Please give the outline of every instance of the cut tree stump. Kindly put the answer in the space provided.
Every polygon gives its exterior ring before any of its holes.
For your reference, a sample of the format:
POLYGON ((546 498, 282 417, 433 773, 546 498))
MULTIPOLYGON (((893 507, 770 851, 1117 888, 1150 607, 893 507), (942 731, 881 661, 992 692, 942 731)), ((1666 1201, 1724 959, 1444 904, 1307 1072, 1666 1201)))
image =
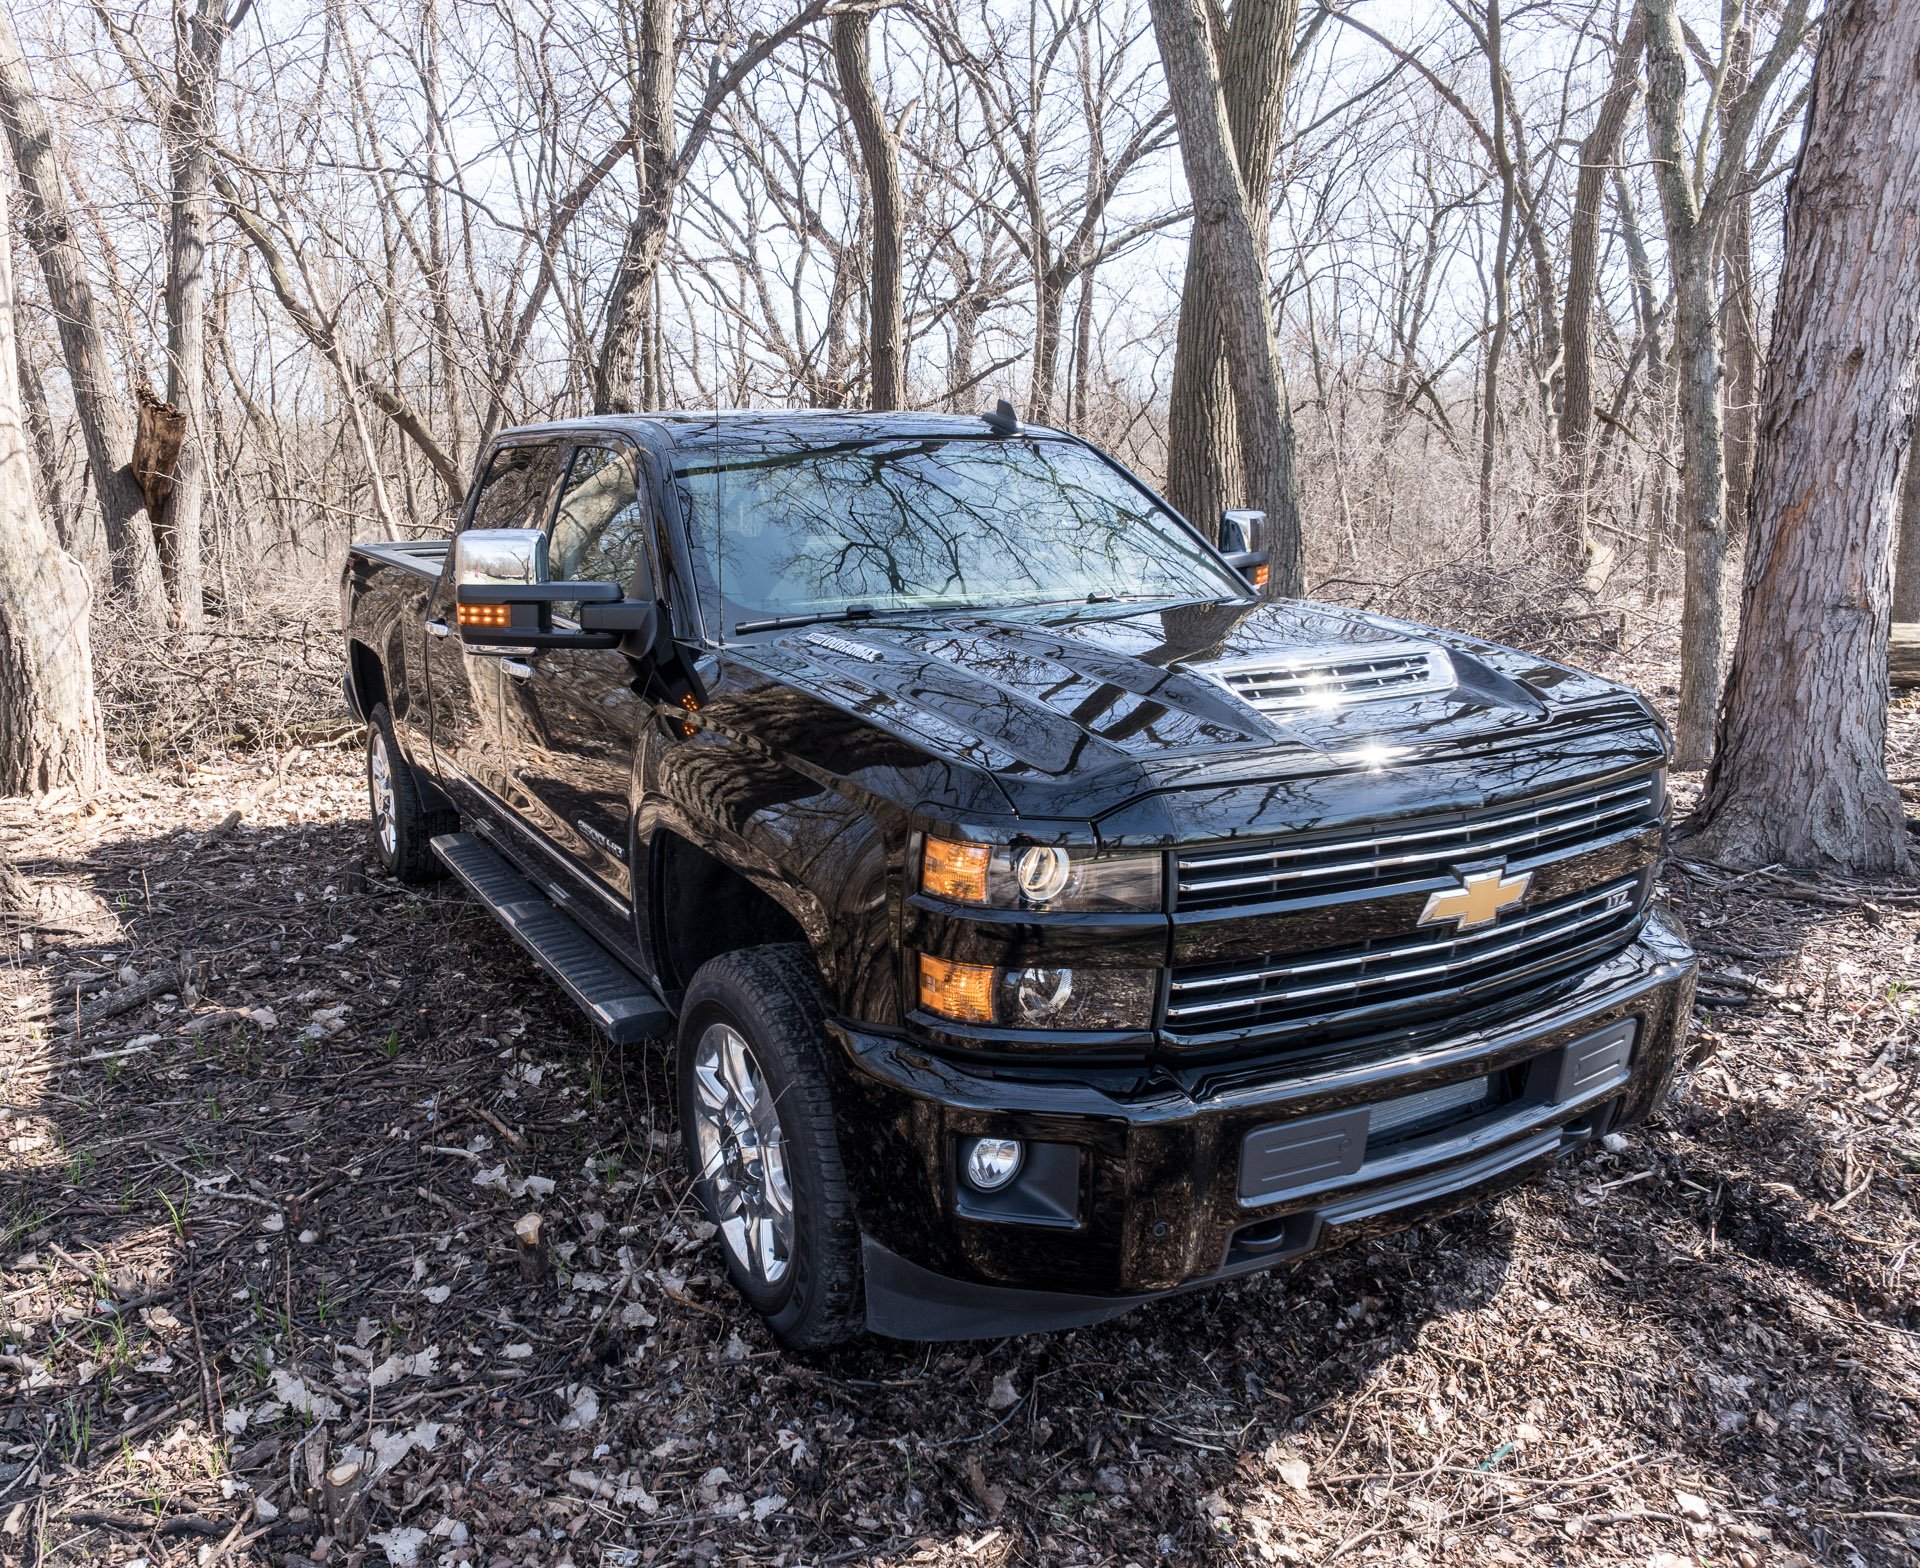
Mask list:
POLYGON ((1920 622, 1895 623, 1891 625, 1888 651, 1889 683, 1896 690, 1920 687, 1920 622))

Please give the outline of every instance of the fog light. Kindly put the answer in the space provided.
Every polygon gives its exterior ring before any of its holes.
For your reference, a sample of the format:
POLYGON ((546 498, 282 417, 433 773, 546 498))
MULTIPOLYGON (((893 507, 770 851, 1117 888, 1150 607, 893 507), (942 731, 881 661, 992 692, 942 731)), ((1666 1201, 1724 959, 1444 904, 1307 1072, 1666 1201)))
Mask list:
POLYGON ((992 1192, 1002 1189, 1014 1179, 1022 1164, 1023 1146, 1017 1139, 983 1137, 971 1140, 964 1148, 963 1167, 967 1182, 979 1192, 992 1192))

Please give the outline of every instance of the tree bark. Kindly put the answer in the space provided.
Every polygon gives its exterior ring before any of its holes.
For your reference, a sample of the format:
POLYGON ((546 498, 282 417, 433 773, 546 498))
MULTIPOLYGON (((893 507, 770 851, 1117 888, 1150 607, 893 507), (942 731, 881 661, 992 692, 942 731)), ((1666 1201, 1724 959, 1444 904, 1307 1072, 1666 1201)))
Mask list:
POLYGON ((1600 229, 1608 171, 1617 162, 1625 126, 1639 87, 1639 64, 1645 41, 1644 15, 1637 6, 1629 12, 1627 30, 1615 54, 1611 80, 1592 128, 1579 147, 1579 166, 1567 245, 1567 285, 1562 314, 1563 392, 1560 444, 1563 475, 1559 535, 1568 567, 1583 570, 1592 552, 1587 526, 1589 492, 1593 484, 1589 450, 1593 441, 1592 310, 1596 292, 1600 229))
POLYGON ((1712 243, 1691 173, 1692 162, 1682 126, 1686 89, 1684 42, 1674 0, 1645 0, 1648 67, 1647 108, 1649 136, 1664 215, 1674 296, 1674 330, 1682 455, 1681 528, 1685 553, 1680 692, 1675 766, 1687 770, 1703 767, 1708 760, 1719 687, 1723 610, 1725 484, 1721 418, 1721 366, 1712 285, 1712 243))
POLYGON ((15 35, 10 11, 0 7, 0 112, 21 180, 24 230, 41 268, 54 312, 110 553, 114 593, 140 622, 162 625, 166 617, 156 548, 143 516, 144 502, 129 466, 134 424, 131 403, 112 388, 111 360, 69 213, 51 127, 15 35))
MULTIPOLYGON (((0 796, 39 793, 64 784, 88 795, 97 786, 102 765, 100 726, 93 687, 89 635, 90 593, 85 571, 65 553, 35 501, 16 373, 16 318, 10 247, 0 243, 0 796)), ((0 236, 8 233, 10 176, 0 167, 0 236)))
POLYGON ((868 293, 870 385, 868 405, 877 412, 901 408, 906 401, 903 337, 902 269, 904 222, 897 147, 870 71, 868 33, 871 13, 863 9, 836 12, 831 23, 831 42, 841 89, 858 144, 868 193, 871 225, 868 293))
MULTIPOLYGON (((1211 537, 1223 508, 1243 501, 1244 459, 1222 336, 1219 289, 1205 259, 1198 221, 1189 242, 1179 317, 1169 411, 1167 493, 1174 506, 1211 537)), ((1219 72, 1236 164, 1245 191, 1257 249, 1264 258, 1268 248, 1268 192, 1282 128, 1284 102, 1298 17, 1298 0, 1237 0, 1223 34, 1219 72)), ((1299 535, 1299 501, 1296 489, 1272 518, 1275 530, 1299 535)), ((1285 467, 1292 474, 1293 428, 1283 381, 1281 399, 1285 467)), ((1261 302, 1267 298, 1263 275, 1261 302)))
MULTIPOLYGON (((1263 223, 1257 224, 1236 156, 1234 136, 1206 16, 1195 0, 1152 0, 1151 11, 1178 127, 1183 162, 1193 202, 1200 261, 1213 282, 1217 317, 1230 380, 1248 502, 1268 515, 1272 592, 1296 596, 1302 588, 1301 543, 1290 417, 1270 317, 1263 223)), ((1264 179, 1257 185, 1264 209, 1264 179)))
POLYGON ((1784 253, 1759 434, 1740 634, 1706 793, 1693 825, 1695 852, 1748 868, 1776 863, 1853 874, 1907 872, 1913 863, 1900 801, 1884 770, 1891 538, 1899 452, 1913 414, 1920 350, 1920 100, 1913 85, 1920 55, 1920 9, 1905 0, 1842 0, 1828 9, 1800 159, 1789 191, 1784 253))

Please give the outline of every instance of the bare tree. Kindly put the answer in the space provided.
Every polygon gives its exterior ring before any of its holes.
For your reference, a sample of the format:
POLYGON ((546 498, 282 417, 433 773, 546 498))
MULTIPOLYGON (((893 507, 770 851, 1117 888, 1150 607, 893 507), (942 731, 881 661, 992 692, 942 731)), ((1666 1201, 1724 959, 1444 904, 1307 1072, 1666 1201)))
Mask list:
POLYGON ((1563 481, 1561 536, 1570 566, 1584 567, 1590 554, 1587 515, 1594 419, 1592 321, 1598 275, 1600 230, 1608 172, 1618 158, 1628 117, 1639 90, 1639 65, 1645 42, 1645 13, 1636 5, 1631 9, 1625 34, 1615 50, 1610 82, 1590 131, 1579 147, 1579 168, 1568 234, 1567 282, 1562 318, 1564 389, 1560 434, 1563 481))
POLYGON ((723 66, 716 60, 706 89, 683 135, 677 126, 674 98, 681 56, 680 0, 639 0, 632 118, 640 187, 607 300, 605 323, 594 377, 594 408, 603 414, 633 409, 638 356, 655 274, 666 245, 675 196, 710 135, 720 107, 779 46, 815 22, 826 11, 826 0, 810 0, 778 27, 753 37, 723 66))
POLYGON ((903 219, 899 168, 893 133, 872 78, 868 55, 869 10, 849 8, 835 13, 830 28, 832 47, 844 100, 858 143, 868 202, 869 245, 868 310, 869 406, 877 411, 900 408, 906 400, 902 310, 903 219))
POLYGON ((1233 134, 1207 14, 1192 0, 1152 0, 1155 29, 1177 122, 1202 260, 1215 286, 1215 306, 1232 386, 1248 501, 1270 519, 1271 586, 1279 594, 1296 595, 1302 590, 1301 533, 1296 503, 1291 421, 1271 324, 1265 256, 1235 153, 1233 134))
POLYGON ((171 180, 166 293, 167 339, 167 401, 185 417, 184 439, 171 475, 171 488, 155 527, 163 572, 170 580, 177 615, 188 624, 197 624, 203 614, 202 539, 207 453, 205 379, 206 349, 206 255, 209 218, 214 96, 224 40, 249 10, 252 0, 240 0, 232 16, 226 13, 226 0, 196 0, 191 15, 176 9, 176 81, 166 121, 171 180))
MULTIPOLYGON (((103 760, 88 635, 90 593, 85 572, 63 550, 35 501, 16 373, 16 309, 10 246, 0 244, 0 795, 35 793, 66 785, 88 794, 96 787, 103 760)), ((0 235, 6 234, 11 178, 0 166, 0 235)))
MULTIPOLYGON (((51 299, 111 557, 115 593, 136 618, 157 625, 166 617, 155 541, 143 515, 146 502, 130 468, 135 422, 130 401, 114 392, 111 359, 69 210, 53 132, 14 31, 10 11, 0 9, 0 111, 21 181, 26 227, 51 299)), ((15 374, 10 354, 7 375, 15 374)))
MULTIPOLYGON (((1725 456, 1722 414, 1722 369, 1713 281, 1715 254, 1734 197, 1745 186, 1747 147, 1774 81, 1805 40, 1806 0, 1789 0, 1766 61, 1724 112, 1717 159, 1707 168, 1705 129, 1696 147, 1689 147, 1685 124, 1688 45, 1675 0, 1643 0, 1647 32, 1649 137, 1665 220, 1668 259, 1675 297, 1674 335, 1682 446, 1682 518, 1686 575, 1682 629, 1680 697, 1676 728, 1676 765, 1690 770, 1707 764, 1720 681, 1725 550, 1725 456)), ((1724 65, 1716 74, 1715 88, 1724 90, 1724 65)))
POLYGON ((1706 793, 1694 827, 1696 852, 1750 868, 1779 863, 1857 873, 1907 872, 1914 863, 1899 798, 1887 777, 1884 759, 1890 548, 1900 450, 1913 414, 1920 357, 1920 95, 1913 90, 1913 63, 1920 58, 1920 9, 1902 0, 1841 0, 1826 13, 1805 140, 1789 195, 1785 264, 1776 306, 1753 493, 1752 529, 1738 642, 1706 793))
MULTIPOLYGON (((1168 419, 1167 490, 1173 505, 1205 530, 1212 531, 1223 507, 1237 503, 1245 475, 1230 375, 1225 359, 1216 275, 1207 267, 1197 226, 1189 241, 1178 322, 1168 419)), ((1298 0, 1235 0, 1219 43, 1221 82, 1236 161, 1254 220, 1256 247, 1264 257, 1268 248, 1268 193, 1279 145, 1299 14, 1298 0)), ((1283 507, 1273 513, 1276 527, 1295 534, 1300 530, 1297 478, 1283 507)), ((1283 441, 1292 446, 1292 415, 1281 383, 1283 441)))

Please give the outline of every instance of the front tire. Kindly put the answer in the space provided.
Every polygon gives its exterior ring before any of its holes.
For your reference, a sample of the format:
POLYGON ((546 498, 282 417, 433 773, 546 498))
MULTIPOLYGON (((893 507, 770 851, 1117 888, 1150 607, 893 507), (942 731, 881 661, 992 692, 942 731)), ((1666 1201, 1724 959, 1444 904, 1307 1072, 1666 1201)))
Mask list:
POLYGON ((369 715, 366 753, 372 850, 384 870, 402 882, 419 883, 435 880, 443 873, 429 842, 437 832, 451 831, 455 823, 441 820, 446 814, 430 812, 423 804, 419 782, 397 743, 389 711, 384 703, 375 705, 369 715))
POLYGON ((860 1239, 840 1153, 822 1054, 826 1009, 817 977, 804 948, 770 945, 720 956, 697 971, 683 1001, 677 1044, 677 1070, 683 1147, 702 1209, 717 1227, 730 1278, 783 1345, 794 1351, 814 1351, 845 1341, 864 1326, 860 1239))

